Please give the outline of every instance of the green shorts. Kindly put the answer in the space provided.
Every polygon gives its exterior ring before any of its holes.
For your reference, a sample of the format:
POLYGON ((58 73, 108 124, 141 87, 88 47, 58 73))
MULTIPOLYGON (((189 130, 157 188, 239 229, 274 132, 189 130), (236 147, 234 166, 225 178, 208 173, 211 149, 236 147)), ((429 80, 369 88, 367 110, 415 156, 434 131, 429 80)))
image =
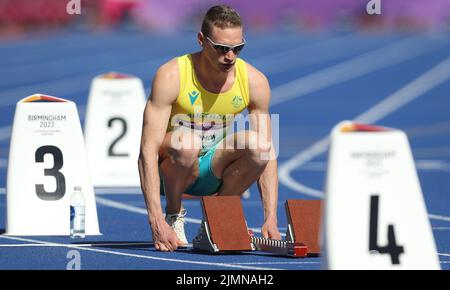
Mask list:
MULTIPOLYGON (((186 194, 197 196, 206 196, 214 194, 218 191, 222 184, 222 180, 216 177, 213 172, 212 167, 212 160, 217 148, 219 142, 203 155, 198 157, 199 169, 199 175, 195 182, 188 187, 185 191, 186 194)), ((160 171, 161 180, 160 185, 161 183, 160 189, 161 195, 165 195, 164 185, 162 175, 160 171)))

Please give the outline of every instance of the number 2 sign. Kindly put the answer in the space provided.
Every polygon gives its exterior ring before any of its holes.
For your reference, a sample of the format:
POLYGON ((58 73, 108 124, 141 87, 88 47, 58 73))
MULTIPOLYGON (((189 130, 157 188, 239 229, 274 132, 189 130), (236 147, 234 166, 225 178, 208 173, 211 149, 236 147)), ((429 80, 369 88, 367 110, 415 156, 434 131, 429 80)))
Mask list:
POLYGON ((90 168, 94 186, 140 186, 137 164, 142 126, 142 117, 145 105, 145 95, 143 85, 140 79, 127 75, 115 73, 108 73, 95 78, 92 83, 89 97, 85 122, 85 138, 90 168))

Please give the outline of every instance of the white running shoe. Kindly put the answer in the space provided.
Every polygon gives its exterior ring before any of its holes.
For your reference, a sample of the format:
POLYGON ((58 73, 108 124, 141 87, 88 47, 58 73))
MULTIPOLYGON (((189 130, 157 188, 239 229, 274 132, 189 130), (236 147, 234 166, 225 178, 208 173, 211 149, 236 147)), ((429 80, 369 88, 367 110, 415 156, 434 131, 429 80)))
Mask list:
POLYGON ((165 219, 168 224, 172 227, 180 240, 182 242, 186 245, 188 244, 184 229, 185 220, 184 217, 186 216, 187 210, 183 208, 178 214, 174 214, 166 215, 165 219))

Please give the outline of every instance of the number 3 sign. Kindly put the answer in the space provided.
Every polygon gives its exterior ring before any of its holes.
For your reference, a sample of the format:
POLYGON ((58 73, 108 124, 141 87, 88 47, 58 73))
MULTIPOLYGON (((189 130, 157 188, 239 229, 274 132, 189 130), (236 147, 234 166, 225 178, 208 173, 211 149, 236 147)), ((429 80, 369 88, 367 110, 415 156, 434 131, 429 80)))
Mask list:
POLYGON ((22 100, 17 103, 11 139, 7 178, 7 211, 6 234, 11 235, 68 235, 70 231, 70 199, 72 191, 75 186, 81 186, 86 200, 86 235, 100 235, 94 193, 88 172, 87 158, 78 114, 75 103, 62 99, 39 94, 35 94, 22 100))

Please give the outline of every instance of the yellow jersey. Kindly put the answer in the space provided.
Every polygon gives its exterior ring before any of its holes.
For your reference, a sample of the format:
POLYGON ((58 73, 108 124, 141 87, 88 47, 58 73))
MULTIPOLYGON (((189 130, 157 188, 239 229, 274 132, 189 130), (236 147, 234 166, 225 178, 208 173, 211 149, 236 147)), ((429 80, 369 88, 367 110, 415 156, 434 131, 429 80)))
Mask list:
POLYGON ((247 108, 250 99, 249 94, 248 76, 246 62, 238 57, 235 63, 235 77, 233 85, 228 91, 217 94, 210 92, 203 88, 197 79, 193 65, 191 54, 187 54, 177 58, 180 78, 180 85, 179 94, 175 102, 172 106, 170 120, 167 131, 178 129, 192 130, 200 136, 202 140, 202 148, 200 155, 204 154, 212 147, 221 141, 226 135, 230 128, 234 129, 233 123, 235 116, 247 108))

